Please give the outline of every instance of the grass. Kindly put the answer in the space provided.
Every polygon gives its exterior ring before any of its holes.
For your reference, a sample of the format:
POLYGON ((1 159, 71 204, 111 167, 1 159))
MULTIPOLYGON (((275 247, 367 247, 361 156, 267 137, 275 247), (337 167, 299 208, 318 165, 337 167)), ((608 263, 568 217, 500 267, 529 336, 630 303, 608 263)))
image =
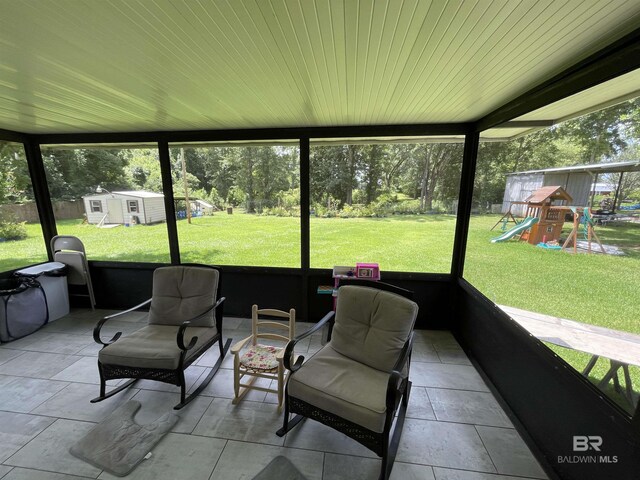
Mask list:
MULTIPOLYGON (((596 231, 604 243, 618 245, 627 252, 626 256, 572 254, 537 248, 522 242, 513 241, 491 244, 490 239, 499 234, 499 230, 489 231, 499 216, 473 216, 470 223, 465 270, 465 277, 494 302, 587 323, 640 334, 640 326, 637 320, 637 291, 640 280, 640 224, 623 224, 597 227, 596 231)), ((311 267, 330 268, 334 265, 351 265, 358 261, 379 261, 382 272, 390 270, 413 272, 449 272, 456 216, 444 215, 422 216, 408 215, 385 218, 311 218, 311 267)), ((195 218, 190 226, 185 220, 177 222, 182 261, 227 265, 300 267, 300 218, 292 218, 236 214, 220 214, 210 217, 195 218)), ((101 229, 71 219, 57 223, 59 233, 74 235, 82 239, 91 260, 169 262, 168 242, 165 224, 101 229)), ((28 239, 0 244, 0 272, 46 260, 40 225, 27 225, 28 239)), ((589 358, 584 353, 552 346, 550 347, 577 369, 581 371, 589 358)), ((593 379, 601 378, 607 368, 601 359, 593 372, 593 379)), ((633 380, 640 386, 640 370, 632 368, 633 380)))
MULTIPOLYGON (((620 246, 628 255, 624 256, 574 254, 537 248, 523 242, 489 243, 491 238, 498 235, 499 231, 489 231, 495 222, 493 217, 474 217, 471 222, 465 266, 465 277, 494 302, 541 313, 570 319, 589 324, 640 334, 640 324, 637 319, 637 290, 640 283, 640 225, 631 223, 596 227, 596 231, 603 243, 620 246)), ((554 351, 577 370, 581 372, 591 356, 583 352, 547 344, 554 351)), ((588 377, 596 384, 608 370, 608 360, 600 359, 588 377)), ((640 388, 640 368, 632 366, 630 370, 635 389, 640 388)), ((610 389, 606 392, 623 407, 629 410, 630 406, 610 389)))

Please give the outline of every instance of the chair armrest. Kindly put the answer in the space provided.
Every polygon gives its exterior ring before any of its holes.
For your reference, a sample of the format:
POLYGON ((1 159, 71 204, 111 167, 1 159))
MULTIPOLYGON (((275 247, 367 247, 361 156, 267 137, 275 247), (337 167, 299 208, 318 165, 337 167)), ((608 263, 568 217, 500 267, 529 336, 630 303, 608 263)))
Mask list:
POLYGON ((185 346, 184 341, 184 335, 186 328, 190 325, 191 321, 184 321, 180 327, 177 334, 177 345, 179 349, 186 352, 194 347, 197 342, 198 338, 197 336, 193 336, 190 341, 189 345, 185 346))
POLYGON ((192 318, 183 322, 178 331, 176 341, 179 348, 183 351, 187 351, 194 347, 197 342, 198 338, 197 336, 192 337, 189 343, 189 345, 185 346, 184 341, 184 334, 187 328, 191 322, 199 319, 219 306, 223 302, 225 301, 226 297, 221 297, 217 302, 206 309, 206 310, 192 318))
POLYGON ((118 332, 107 342, 102 341, 100 337, 100 332, 102 327, 107 321, 112 319, 134 311, 150 303, 152 299, 149 299, 127 310, 118 313, 103 317, 95 326, 93 332, 93 337, 95 342, 104 346, 111 344, 118 340, 122 334, 122 332, 118 332))
POLYGON ((235 355, 236 354, 240 352, 240 351, 252 337, 253 336, 249 336, 233 345, 230 350, 231 353, 235 355))
POLYGON ((293 364, 291 362, 293 358, 293 352, 296 344, 301 340, 321 329, 324 325, 332 319, 336 312, 332 311, 327 314, 309 330, 289 341, 284 351, 284 367, 292 372, 298 371, 304 360, 304 356, 299 355, 293 364))
POLYGON ((402 373, 402 371, 410 358, 413 346, 414 332, 412 331, 404 345, 390 375, 387 386, 386 403, 387 411, 395 411, 400 401, 402 394, 402 385, 406 380, 402 373))

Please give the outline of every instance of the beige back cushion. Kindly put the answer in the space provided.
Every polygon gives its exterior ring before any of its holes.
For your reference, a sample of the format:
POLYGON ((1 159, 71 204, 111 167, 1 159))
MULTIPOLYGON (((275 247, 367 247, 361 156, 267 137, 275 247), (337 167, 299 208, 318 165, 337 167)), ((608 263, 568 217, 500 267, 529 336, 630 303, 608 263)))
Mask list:
POLYGON ((339 289, 337 303, 335 322, 331 342, 332 347, 341 354, 376 369, 387 372, 391 371, 409 334, 413 328, 418 310, 417 304, 397 294, 363 286, 344 286, 339 289))
MULTIPOLYGON (((203 312, 215 303, 219 272, 211 268, 186 266, 159 267, 154 271, 152 299, 149 314, 149 323, 161 325, 180 325, 184 320, 189 320, 203 312)), ((213 310, 202 318, 192 322, 191 326, 208 327, 215 326, 215 319, 213 310)))

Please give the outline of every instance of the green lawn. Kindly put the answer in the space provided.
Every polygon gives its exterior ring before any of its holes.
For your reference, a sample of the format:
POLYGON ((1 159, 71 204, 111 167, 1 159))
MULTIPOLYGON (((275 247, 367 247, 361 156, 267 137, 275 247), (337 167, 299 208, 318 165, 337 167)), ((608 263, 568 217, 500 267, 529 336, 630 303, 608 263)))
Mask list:
MULTIPOLYGON (((620 245, 629 255, 623 256, 573 254, 542 249, 515 240, 491 245, 490 239, 499 234, 499 230, 489 231, 499 216, 472 216, 468 241, 465 277, 494 302, 639 334, 637 290, 640 283, 640 224, 626 224, 596 228, 603 243, 620 245)), ((311 218, 311 266, 329 268, 335 265, 351 265, 358 261, 378 261, 382 271, 449 272, 456 217, 447 215, 410 215, 385 218, 359 218, 355 219, 311 218)), ((300 220, 293 218, 220 213, 210 217, 195 218, 190 226, 184 219, 178 222, 182 261, 226 265, 300 267, 300 220)), ((58 222, 59 233, 78 236, 85 244, 89 258, 94 260, 169 262, 166 224, 101 229, 72 220, 58 222)), ((0 243, 0 271, 46 260, 40 225, 27 225, 29 237, 25 240, 0 243)), ((551 347, 580 371, 586 363, 588 355, 558 347, 551 347)), ((600 360, 593 377, 601 377, 605 370, 604 362, 600 360)), ((640 371, 633 370, 636 385, 640 385, 640 371)))
MULTIPOLYGON (((640 284, 640 224, 622 224, 596 227, 596 232, 603 243, 620 246, 627 254, 623 257, 593 254, 573 254, 534 247, 526 243, 513 241, 490 244, 490 239, 500 233, 498 229, 489 231, 497 219, 490 217, 473 217, 471 223, 465 267, 465 278, 496 303, 610 328, 640 334, 640 323, 638 319, 638 288, 640 284)), ((591 357, 585 353, 548 344, 550 348, 580 372, 591 357)), ((595 383, 604 376, 608 368, 608 362, 600 358, 589 378, 595 383)), ((640 389, 640 367, 630 367, 632 378, 636 390, 640 389)), ((609 389, 609 394, 625 408, 631 408, 609 389)))

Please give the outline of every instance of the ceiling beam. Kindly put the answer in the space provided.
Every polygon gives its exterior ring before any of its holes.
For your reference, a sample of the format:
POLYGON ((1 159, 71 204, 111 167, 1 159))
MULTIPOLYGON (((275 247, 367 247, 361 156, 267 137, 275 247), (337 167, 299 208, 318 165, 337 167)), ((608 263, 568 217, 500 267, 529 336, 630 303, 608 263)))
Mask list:
POLYGON ((6 141, 20 143, 24 143, 28 141, 29 136, 26 134, 10 130, 2 129, 0 127, 0 141, 6 141))
POLYGON ((154 132, 102 133, 36 134, 32 136, 37 143, 46 145, 51 144, 125 143, 139 143, 163 141, 172 142, 203 142, 245 140, 296 139, 301 137, 316 138, 322 138, 394 136, 464 135, 472 131, 473 123, 446 123, 442 124, 375 125, 361 126, 314 127, 249 129, 154 132))
POLYGON ((508 121, 491 128, 531 128, 546 127, 553 126, 556 122, 553 120, 531 120, 527 121, 508 121))
POLYGON ((483 117, 476 124, 477 131, 481 131, 495 127, 537 109, 632 71, 640 68, 640 29, 637 29, 619 40, 581 61, 559 74, 483 117))

